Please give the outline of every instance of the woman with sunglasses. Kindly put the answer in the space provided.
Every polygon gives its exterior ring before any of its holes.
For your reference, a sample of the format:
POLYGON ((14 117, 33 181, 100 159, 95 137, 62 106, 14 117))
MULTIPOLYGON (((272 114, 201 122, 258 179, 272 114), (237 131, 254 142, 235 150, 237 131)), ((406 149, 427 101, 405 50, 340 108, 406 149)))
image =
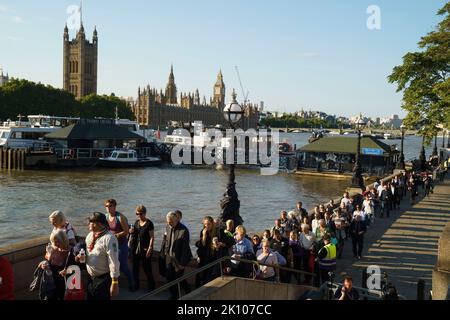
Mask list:
POLYGON ((138 217, 130 231, 131 236, 130 249, 132 253, 132 264, 135 288, 137 291, 139 288, 139 274, 140 264, 142 264, 144 272, 147 278, 147 288, 149 292, 154 290, 155 286, 155 282, 153 277, 151 260, 153 251, 154 237, 154 224, 146 216, 147 211, 145 205, 141 205, 136 208, 136 216, 138 217))
POLYGON ((258 234, 254 234, 252 237, 252 243, 254 252, 256 253, 260 250, 262 249, 261 240, 260 236, 258 234))

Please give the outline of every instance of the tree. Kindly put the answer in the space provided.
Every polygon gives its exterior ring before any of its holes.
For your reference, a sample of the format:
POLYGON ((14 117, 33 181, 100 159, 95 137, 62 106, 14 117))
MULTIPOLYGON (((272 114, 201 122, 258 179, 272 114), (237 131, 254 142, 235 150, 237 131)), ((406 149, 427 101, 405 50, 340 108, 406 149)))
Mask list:
POLYGON ((403 64, 395 67, 388 79, 390 83, 397 83, 397 92, 403 91, 403 99, 402 108, 407 111, 407 115, 404 121, 406 126, 411 128, 420 129, 419 134, 423 135, 427 145, 437 133, 439 124, 443 124, 448 128, 450 124, 450 80, 449 76, 450 70, 450 3, 449 1, 442 9, 438 11, 438 15, 444 16, 444 20, 440 22, 437 28, 423 37, 418 44, 422 51, 418 52, 407 53, 403 58, 403 64))
POLYGON ((79 108, 79 103, 75 100, 73 95, 66 91, 41 84, 37 84, 26 80, 13 79, 0 87, 0 119, 10 119, 15 120, 19 114, 24 115, 42 114, 64 116, 76 116, 79 108))
POLYGON ((109 96, 104 95, 100 96, 93 94, 81 98, 81 103, 80 116, 83 118, 92 118, 96 117, 111 118, 115 118, 115 112, 117 106, 118 116, 120 118, 124 118, 134 120, 135 117, 132 111, 127 105, 125 101, 113 95, 109 96))
POLYGON ((134 120, 134 114, 125 101, 113 95, 109 96, 97 96, 93 94, 85 97, 81 101, 77 101, 73 95, 67 91, 60 89, 54 88, 48 85, 38 84, 25 80, 13 79, 0 88, 0 119, 15 119, 20 114, 24 116, 36 114, 40 114, 58 116, 71 116, 85 118, 103 117, 104 118, 115 118, 115 110, 117 106, 119 117, 134 120))

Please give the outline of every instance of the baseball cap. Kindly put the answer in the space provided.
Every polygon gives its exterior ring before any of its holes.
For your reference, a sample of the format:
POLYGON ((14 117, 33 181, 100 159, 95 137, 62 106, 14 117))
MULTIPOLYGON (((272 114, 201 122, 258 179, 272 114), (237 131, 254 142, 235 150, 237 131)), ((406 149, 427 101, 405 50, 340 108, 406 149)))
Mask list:
POLYGON ((108 227, 108 224, 106 216, 103 213, 99 212, 95 212, 91 214, 89 218, 89 222, 94 222, 103 224, 106 227, 108 227))

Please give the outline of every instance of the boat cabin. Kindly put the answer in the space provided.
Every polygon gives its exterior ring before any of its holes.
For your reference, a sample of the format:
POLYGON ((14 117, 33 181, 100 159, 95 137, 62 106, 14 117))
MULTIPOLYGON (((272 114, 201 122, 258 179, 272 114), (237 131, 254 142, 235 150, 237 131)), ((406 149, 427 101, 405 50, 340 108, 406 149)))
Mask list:
MULTIPOLYGON (((358 137, 348 136, 330 136, 321 138, 310 143, 297 150, 299 161, 299 169, 314 169, 318 171, 343 173, 352 171, 354 167, 357 150, 358 137)), ((361 136, 360 157, 362 171, 369 174, 379 175, 391 172, 398 160, 399 152, 392 146, 388 145, 373 137, 369 136, 361 136)))
POLYGON ((127 161, 134 161, 138 159, 138 156, 136 151, 134 150, 114 150, 108 158, 112 160, 127 161))

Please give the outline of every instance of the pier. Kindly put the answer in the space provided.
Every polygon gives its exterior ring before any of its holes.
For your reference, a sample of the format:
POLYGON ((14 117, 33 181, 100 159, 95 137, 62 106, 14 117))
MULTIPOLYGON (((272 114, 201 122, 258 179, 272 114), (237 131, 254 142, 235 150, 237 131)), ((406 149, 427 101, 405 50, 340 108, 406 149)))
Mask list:
POLYGON ((0 148, 0 170, 2 169, 13 170, 23 170, 25 166, 25 150, 21 149, 8 149, 0 148))

